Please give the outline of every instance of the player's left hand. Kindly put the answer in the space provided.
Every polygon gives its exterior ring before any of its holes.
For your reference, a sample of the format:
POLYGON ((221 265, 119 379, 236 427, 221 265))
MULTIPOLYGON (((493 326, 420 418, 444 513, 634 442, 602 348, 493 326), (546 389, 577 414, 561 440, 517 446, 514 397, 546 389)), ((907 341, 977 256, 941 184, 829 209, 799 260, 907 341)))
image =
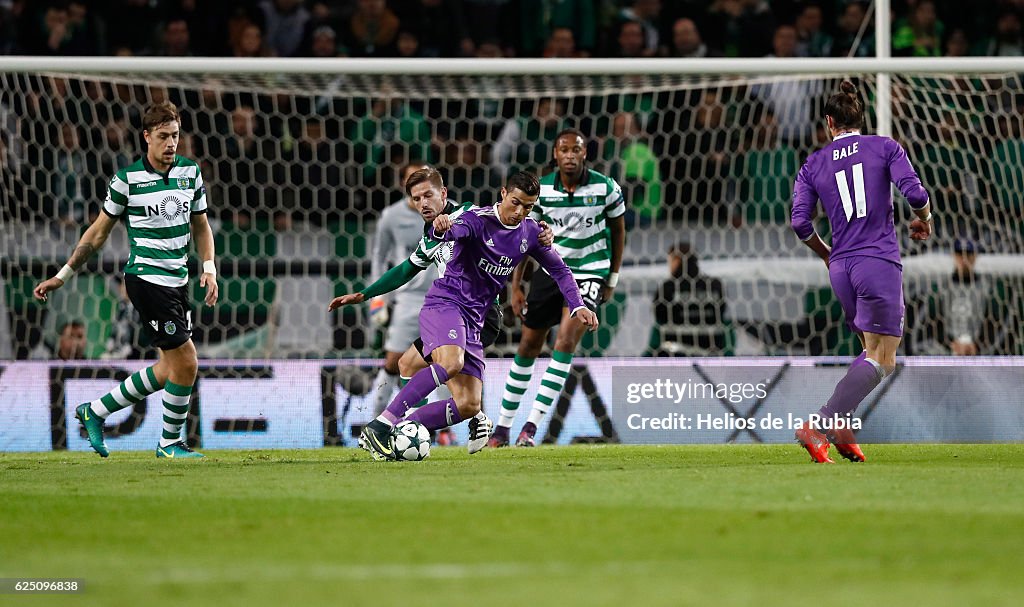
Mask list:
POLYGON ((332 300, 329 305, 329 311, 333 311, 345 305, 356 304, 361 303, 365 300, 365 296, 361 293, 357 292, 358 293, 352 293, 337 297, 332 300))
POLYGON ((450 229, 452 225, 452 221, 449 215, 443 214, 436 217, 433 224, 434 233, 440 235, 450 229))
POLYGON ((548 224, 544 221, 537 222, 541 228, 541 231, 538 237, 538 243, 543 247, 548 247, 552 246, 554 239, 553 232, 548 224))
POLYGON ((585 308, 578 311, 575 316, 589 331, 593 332, 598 328, 599 322, 596 314, 592 310, 585 308))
POLYGON ((915 218, 910 224, 910 237, 914 240, 922 241, 928 239, 932 231, 932 226, 930 222, 926 222, 919 218, 915 218))
POLYGON ((202 273, 200 280, 200 286, 207 289, 204 301, 207 306, 211 306, 215 305, 219 297, 219 287, 216 280, 216 275, 211 273, 202 273))

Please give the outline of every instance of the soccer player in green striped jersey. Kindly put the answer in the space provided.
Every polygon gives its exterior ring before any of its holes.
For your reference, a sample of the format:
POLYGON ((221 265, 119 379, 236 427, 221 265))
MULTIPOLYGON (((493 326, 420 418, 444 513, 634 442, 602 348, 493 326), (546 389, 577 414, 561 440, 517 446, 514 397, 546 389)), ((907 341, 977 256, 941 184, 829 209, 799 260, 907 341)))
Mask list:
POLYGON ((102 212, 82 236, 66 265, 53 277, 34 287, 35 298, 46 302, 48 292, 61 288, 86 261, 103 246, 115 225, 122 220, 129 236, 130 256, 124 268, 126 289, 144 324, 144 329, 160 352, 158 363, 134 374, 109 393, 76 408, 76 415, 86 430, 91 447, 102 457, 109 456, 103 435, 103 422, 111 413, 135 405, 159 390, 164 390, 163 431, 156 450, 157 458, 194 458, 203 456, 191 450, 181 436, 198 367, 197 353, 191 338, 191 302, 188 293, 187 258, 193 233, 203 266, 200 285, 206 288, 205 304, 214 306, 219 294, 216 278, 214 240, 207 216, 206 189, 197 163, 176 154, 180 133, 180 118, 176 107, 168 101, 148 106, 143 117, 143 134, 148 147, 145 157, 119 170, 111 180, 102 212))
MULTIPOLYGON (((617 283, 625 241, 625 205, 621 188, 613 179, 586 167, 586 139, 578 129, 562 130, 555 138, 553 154, 557 170, 542 177, 540 195, 532 216, 549 224, 554 232, 554 248, 571 270, 587 307, 596 312, 600 304, 609 300, 617 283)), ((525 267, 522 263, 512 276, 511 304, 514 312, 523 322, 522 338, 506 381, 499 420, 489 444, 494 447, 506 446, 509 441, 509 432, 521 400, 531 380, 535 360, 546 342, 551 326, 559 326, 551 360, 543 376, 529 416, 516 441, 518 446, 534 446, 537 427, 561 392, 569 373, 574 353, 586 329, 577 319, 571 318, 562 295, 549 275, 541 270, 532 275, 529 297, 525 296, 520 286, 525 267)))

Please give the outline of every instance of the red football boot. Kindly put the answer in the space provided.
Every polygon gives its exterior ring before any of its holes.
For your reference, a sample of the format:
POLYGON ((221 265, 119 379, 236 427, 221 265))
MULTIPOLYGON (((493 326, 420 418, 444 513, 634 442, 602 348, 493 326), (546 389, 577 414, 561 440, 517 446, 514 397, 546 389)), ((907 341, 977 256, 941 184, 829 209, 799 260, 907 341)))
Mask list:
POLYGON ((796 431, 795 435, 797 440, 807 451, 811 455, 812 459, 815 463, 835 463, 828 457, 829 441, 825 435, 810 427, 802 427, 796 431))
POLYGON ((866 458, 856 441, 855 436, 851 429, 847 428, 830 430, 826 434, 828 440, 835 446, 838 453, 846 459, 852 462, 865 462, 866 458))

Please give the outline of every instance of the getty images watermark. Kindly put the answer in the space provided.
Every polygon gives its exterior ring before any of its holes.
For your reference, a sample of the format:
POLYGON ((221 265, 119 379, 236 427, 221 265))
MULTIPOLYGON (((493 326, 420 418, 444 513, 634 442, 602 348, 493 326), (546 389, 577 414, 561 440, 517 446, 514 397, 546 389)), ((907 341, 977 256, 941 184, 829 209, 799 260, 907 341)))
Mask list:
POLYGON ((622 442, 658 444, 685 443, 715 443, 741 441, 788 443, 793 441, 795 430, 808 426, 822 430, 848 428, 857 432, 864 425, 860 417, 821 417, 817 412, 827 399, 835 380, 827 376, 835 372, 819 371, 822 377, 811 378, 782 366, 741 366, 703 365, 696 362, 670 366, 616 366, 613 370, 613 422, 622 442))
MULTIPOLYGON (((813 413, 801 416, 789 412, 779 415, 770 411, 754 416, 741 416, 728 407, 713 412, 683 411, 671 411, 654 413, 633 411, 625 416, 626 427, 630 430, 668 430, 673 431, 706 430, 795 430, 808 426, 823 431, 831 429, 861 429, 861 418, 841 416, 828 417, 813 413)), ((652 381, 634 381, 625 383, 626 398, 625 402, 630 405, 653 403, 677 407, 714 401, 723 404, 736 405, 751 401, 762 401, 767 398, 769 385, 766 381, 752 382, 713 383, 708 381, 688 379, 681 381, 665 378, 659 378, 652 381)))

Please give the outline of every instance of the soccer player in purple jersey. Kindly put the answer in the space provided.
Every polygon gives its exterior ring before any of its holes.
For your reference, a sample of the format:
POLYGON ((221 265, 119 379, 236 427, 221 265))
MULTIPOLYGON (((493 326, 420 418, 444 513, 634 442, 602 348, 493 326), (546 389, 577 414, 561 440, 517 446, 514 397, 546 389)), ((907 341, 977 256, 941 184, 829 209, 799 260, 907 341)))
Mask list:
POLYGON ((396 459, 389 438, 391 428, 402 418, 417 421, 432 430, 444 428, 475 416, 481 410, 482 382, 484 363, 480 336, 485 317, 497 294, 504 288, 518 263, 527 255, 535 258, 557 283, 575 317, 592 331, 598 327, 598 317, 586 307, 571 272, 559 256, 549 247, 541 246, 538 241, 542 228, 528 216, 538 198, 540 186, 536 177, 528 173, 517 173, 508 180, 500 202, 493 206, 469 209, 453 220, 447 215, 438 215, 429 232, 430 238, 455 244, 443 277, 436 279, 426 296, 420 315, 420 330, 424 356, 429 356, 433 362, 415 374, 382 414, 364 427, 362 438, 376 460, 396 459), (408 409, 442 384, 446 384, 454 397, 425 405, 406 415, 408 409))
POLYGON ((852 461, 865 461, 848 422, 859 403, 895 368, 895 355, 903 334, 904 308, 901 261, 895 228, 891 184, 895 184, 908 201, 916 216, 909 226, 912 240, 926 240, 932 232, 932 217, 928 195, 901 145, 889 137, 861 135, 864 111, 855 86, 846 80, 825 105, 825 115, 834 142, 810 156, 798 174, 794 188, 791 224, 798 237, 826 263, 834 292, 842 305, 847 324, 859 337, 865 349, 854 361, 845 377, 838 383, 830 400, 817 414, 827 432, 823 433, 812 422, 796 431, 796 437, 817 463, 833 463, 828 454, 830 441, 841 455, 852 461), (828 217, 833 235, 831 248, 816 235, 811 219, 819 198, 828 217))

